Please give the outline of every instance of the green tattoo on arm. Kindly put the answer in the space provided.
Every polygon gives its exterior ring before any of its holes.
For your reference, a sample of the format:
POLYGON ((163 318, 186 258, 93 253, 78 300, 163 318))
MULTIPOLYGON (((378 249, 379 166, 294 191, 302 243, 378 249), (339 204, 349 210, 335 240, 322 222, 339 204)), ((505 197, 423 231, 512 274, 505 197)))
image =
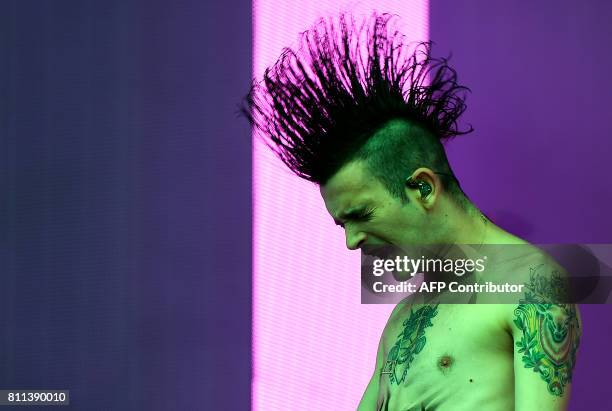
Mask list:
POLYGON ((403 322, 403 329, 393 347, 389 352, 386 363, 380 374, 388 374, 390 379, 390 384, 401 384, 405 379, 409 368, 415 356, 422 350, 426 343, 425 332, 426 328, 432 326, 432 318, 437 315, 438 304, 421 307, 415 311, 411 311, 409 318, 403 322))
POLYGON ((567 283, 556 272, 551 276, 545 276, 536 274, 537 269, 531 269, 530 279, 526 287, 525 298, 520 300, 518 307, 514 311, 514 323, 522 333, 522 337, 516 344, 525 368, 531 368, 547 383, 548 393, 557 396, 562 396, 566 386, 571 380, 573 371, 576 361, 576 354, 580 339, 580 330, 575 304, 563 304, 567 283))

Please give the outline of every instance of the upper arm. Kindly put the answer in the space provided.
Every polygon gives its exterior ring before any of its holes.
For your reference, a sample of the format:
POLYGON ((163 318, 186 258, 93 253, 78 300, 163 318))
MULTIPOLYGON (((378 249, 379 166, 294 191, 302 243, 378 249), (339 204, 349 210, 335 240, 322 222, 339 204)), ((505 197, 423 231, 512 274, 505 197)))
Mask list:
POLYGON ((554 281, 563 281, 557 277, 541 276, 535 286, 531 283, 519 304, 514 306, 509 320, 514 343, 515 410, 565 410, 568 404, 573 371, 581 334, 581 324, 578 306, 555 299, 555 295, 544 295, 546 291, 555 287, 554 281), (533 289, 544 285, 543 289, 533 289))
POLYGON ((373 374, 358 406, 358 411, 378 410, 379 391, 381 379, 381 373, 385 364, 385 353, 384 338, 387 328, 395 316, 404 308, 409 305, 404 303, 396 304, 390 315, 387 323, 381 335, 378 346, 375 366, 373 374))
POLYGON ((383 338, 381 337, 378 347, 375 368, 372 376, 363 395, 358 407, 358 411, 368 411, 377 409, 378 395, 378 391, 380 379, 380 373, 382 369, 384 359, 383 338))

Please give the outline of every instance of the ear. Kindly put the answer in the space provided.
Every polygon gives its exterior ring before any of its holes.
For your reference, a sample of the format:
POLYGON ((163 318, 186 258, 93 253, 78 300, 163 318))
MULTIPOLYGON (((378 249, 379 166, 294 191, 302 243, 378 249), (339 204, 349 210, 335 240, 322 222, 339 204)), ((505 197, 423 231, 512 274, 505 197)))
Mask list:
POLYGON ((422 206, 425 210, 431 210, 435 204, 441 191, 441 181, 437 175, 431 170, 429 168, 421 167, 414 171, 412 175, 406 180, 405 189, 406 194, 411 200, 416 202, 422 206))

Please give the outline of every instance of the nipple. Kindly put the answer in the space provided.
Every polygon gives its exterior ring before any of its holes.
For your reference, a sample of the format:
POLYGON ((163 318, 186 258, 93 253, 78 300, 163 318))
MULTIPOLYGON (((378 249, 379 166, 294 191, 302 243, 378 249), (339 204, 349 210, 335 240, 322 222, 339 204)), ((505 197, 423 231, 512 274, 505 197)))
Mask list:
POLYGON ((444 373, 445 374, 449 371, 453 363, 453 359, 452 357, 448 355, 443 355, 445 356, 440 357, 438 361, 438 369, 444 373))

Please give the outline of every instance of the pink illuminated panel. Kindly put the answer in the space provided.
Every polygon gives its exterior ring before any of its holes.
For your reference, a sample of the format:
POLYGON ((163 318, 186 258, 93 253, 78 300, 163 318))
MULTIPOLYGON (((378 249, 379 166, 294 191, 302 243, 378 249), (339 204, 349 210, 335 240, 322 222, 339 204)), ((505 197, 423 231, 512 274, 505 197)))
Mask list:
MULTIPOLYGON (((259 140, 255 140, 253 154, 254 217, 253 362, 253 408, 260 411, 279 410, 354 410, 373 372, 378 341, 388 315, 393 307, 389 305, 360 305, 359 252, 346 250, 343 231, 334 225, 324 206, 317 187, 294 176, 259 140)), ((397 14, 396 25, 410 40, 428 40, 428 1, 371 1, 367 2, 254 0, 254 77, 261 78, 264 68, 274 63, 284 46, 296 47, 299 33, 309 28, 318 17, 337 16, 340 11, 350 11, 356 16, 369 16, 372 10, 397 14)))

